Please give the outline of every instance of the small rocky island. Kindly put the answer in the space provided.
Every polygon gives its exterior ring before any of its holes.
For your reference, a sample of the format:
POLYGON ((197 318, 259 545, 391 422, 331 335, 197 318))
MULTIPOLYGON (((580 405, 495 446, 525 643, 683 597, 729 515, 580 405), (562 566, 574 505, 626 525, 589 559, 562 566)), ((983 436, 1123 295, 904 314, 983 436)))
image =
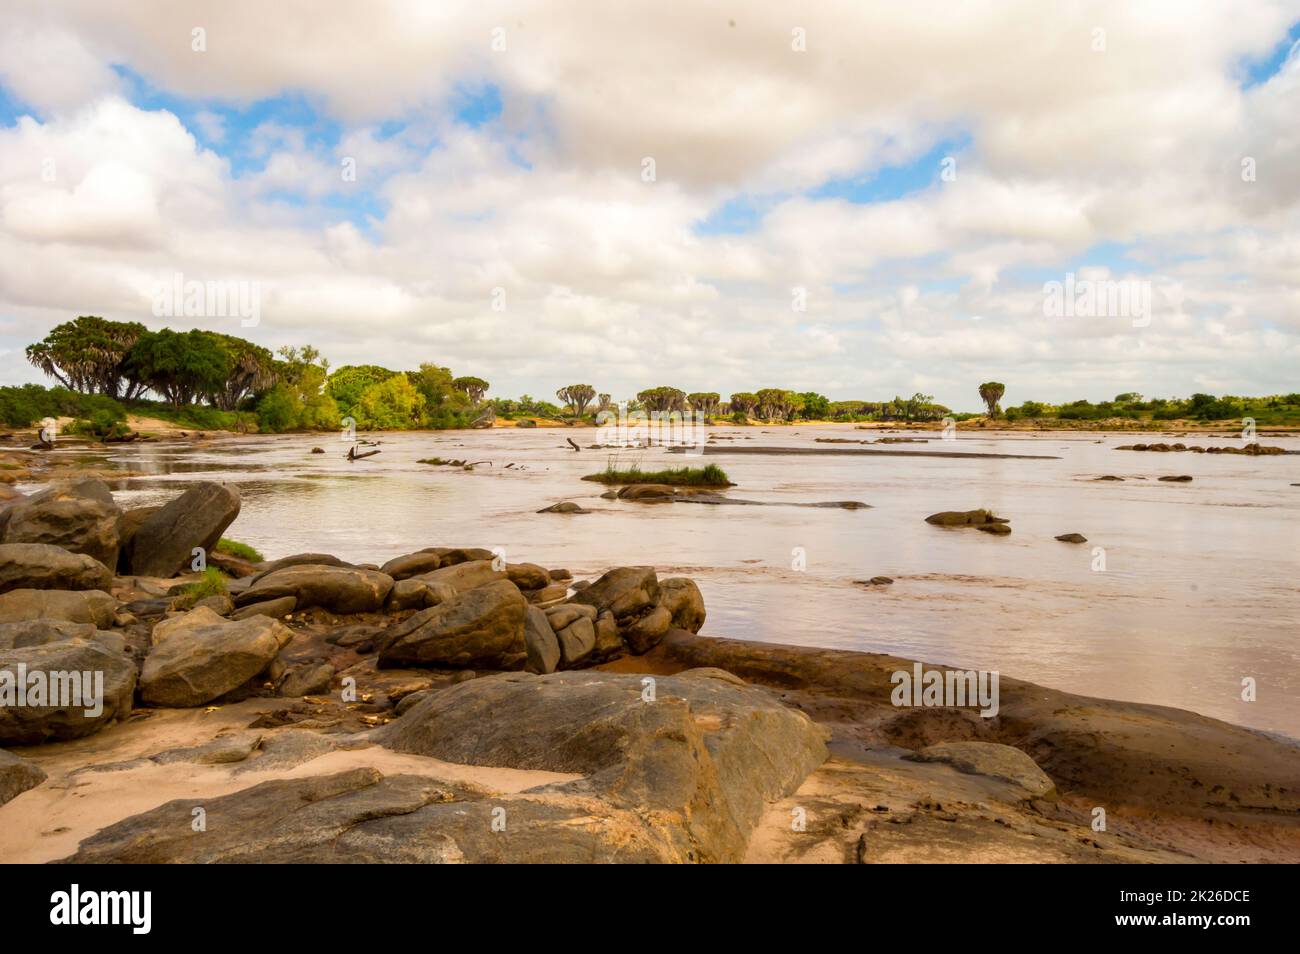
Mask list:
MULTIPOLYGON (((1177 709, 1080 697, 1003 677, 996 716, 971 707, 906 707, 894 703, 894 676, 921 664, 891 656, 709 637, 700 587, 647 566, 617 567, 586 581, 561 568, 506 562, 485 548, 434 545, 373 565, 355 565, 320 552, 255 563, 218 548, 241 508, 235 486, 201 481, 163 506, 122 511, 102 481, 59 482, 30 497, 0 488, 0 855, 8 861, 125 862, 520 862, 1295 861, 1300 859, 1300 757, 1292 743, 1177 709), (65 698, 75 674, 82 698, 65 698)), ((1006 533, 1005 519, 981 512, 936 514, 931 523, 1006 533)))

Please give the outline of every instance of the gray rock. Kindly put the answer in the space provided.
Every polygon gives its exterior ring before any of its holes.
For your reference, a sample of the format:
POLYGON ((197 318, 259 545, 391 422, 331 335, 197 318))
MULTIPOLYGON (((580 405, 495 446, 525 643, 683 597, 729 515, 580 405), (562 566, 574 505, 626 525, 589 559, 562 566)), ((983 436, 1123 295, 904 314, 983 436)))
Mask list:
POLYGON ((281 619, 295 610, 298 602, 295 596, 286 596, 249 603, 235 610, 230 614, 229 618, 236 621, 258 616, 281 619))
POLYGON ((380 648, 379 663, 380 667, 439 666, 462 668, 512 669, 522 666, 526 658, 525 623, 526 602, 515 585, 502 579, 460 593, 448 601, 419 612, 389 629, 380 648))
POLYGON ((659 587, 654 567, 637 567, 623 567, 610 570, 589 586, 583 588, 569 599, 572 603, 589 605, 601 610, 608 610, 621 620, 626 617, 639 615, 659 601, 659 587))
POLYGON ((25 621, 0 624, 0 649, 22 648, 47 644, 70 639, 82 639, 96 642, 113 652, 127 653, 126 641, 120 633, 109 630, 97 630, 93 623, 75 623, 54 619, 36 619, 25 621))
POLYGON ((332 555, 320 553, 300 553, 281 558, 266 565, 260 572, 253 576, 252 583, 269 574, 288 567, 306 565, 349 567, 354 566, 332 555))
POLYGON ((132 542, 131 572, 139 575, 169 578, 189 566, 193 558, 192 550, 197 547, 209 552, 214 549, 222 534, 238 516, 240 509, 240 496, 234 485, 211 482, 200 482, 147 517, 135 532, 132 542))
POLYGON ((577 668, 590 659, 596 647, 596 634, 594 624, 589 618, 584 616, 576 619, 555 633, 559 646, 562 668, 569 669, 577 668))
POLYGON ((282 696, 293 697, 324 694, 329 692, 335 673, 333 666, 326 662, 316 662, 302 665, 288 670, 277 686, 277 693, 282 696))
POLYGON ((168 623, 173 628, 153 649, 145 660, 140 680, 142 699, 152 705, 186 707, 202 705, 244 684, 263 670, 292 638, 292 632, 281 624, 263 616, 238 621, 224 620, 207 611, 193 611, 183 620, 168 623))
POLYGON ((525 627, 525 641, 527 656, 527 671, 535 673, 544 674, 555 671, 560 661, 560 647, 556 636, 545 614, 534 606, 528 606, 526 610, 525 627))
POLYGON ((439 568, 442 564, 442 558, 437 552, 420 551, 395 558, 382 565, 381 571, 399 581, 417 575, 431 572, 439 568))
POLYGON ((453 686, 427 697, 394 722, 375 731, 371 738, 392 749, 461 763, 582 774, 582 780, 546 787, 545 792, 592 794, 615 807, 662 815, 659 830, 681 856, 704 861, 738 861, 766 803, 791 793, 826 757, 825 732, 802 714, 786 708, 765 690, 709 677, 707 672, 655 677, 653 701, 647 701, 642 675, 589 673, 500 674, 453 686))
POLYGON ((284 568, 260 577, 246 590, 236 596, 235 603, 241 608, 252 603, 288 596, 295 596, 298 610, 315 606, 340 614, 374 612, 382 609, 393 586, 393 579, 383 572, 357 568, 304 564, 284 568))
POLYGON ((594 662, 602 662, 620 656, 628 649, 619 632, 617 621, 611 613, 606 612, 594 621, 595 639, 595 647, 590 658, 594 662))
POLYGON ((590 511, 571 501, 562 501, 537 511, 539 513, 585 514, 591 513, 590 511))
POLYGON ((1065 533, 1067 534, 1056 535, 1055 540, 1063 542, 1081 544, 1087 542, 1087 538, 1081 534, 1077 533, 1065 533))
POLYGON ((444 584, 459 593, 490 583, 509 579, 505 571, 493 569, 493 560, 472 560, 456 563, 416 577, 428 583, 444 584))
POLYGON ((123 654, 114 652, 95 642, 73 639, 34 646, 0 651, 0 744, 32 745, 51 740, 63 740, 83 737, 130 713, 137 674, 135 664, 123 654), (24 674, 28 685, 25 704, 19 705, 18 686, 24 674), (41 697, 34 694, 37 686, 43 686, 41 697))
POLYGON ((683 577, 675 577, 660 581, 659 604, 669 610, 673 627, 696 633, 701 629, 706 617, 704 601, 698 586, 693 580, 683 577))
POLYGON ((16 589, 0 594, 0 622, 11 622, 40 619, 49 619, 94 624, 99 628, 106 628, 112 625, 120 601, 100 590, 68 591, 64 590, 16 589))
POLYGON ((398 612, 411 609, 420 609, 438 605, 456 596, 456 591, 445 583, 430 583, 421 579, 406 579, 397 581, 390 593, 386 609, 390 612, 398 612))
POLYGON ((47 774, 35 764, 0 748, 0 807, 23 792, 35 787, 47 778, 47 774))
POLYGON ((84 554, 112 569, 116 567, 119 545, 118 524, 121 514, 106 484, 99 480, 59 481, 37 494, 18 502, 9 509, 9 517, 3 538, 5 543, 30 543, 54 545, 74 553, 84 554))
POLYGON ((654 607, 646 614, 620 627, 619 632, 631 652, 638 655, 645 653, 658 644, 672 626, 672 613, 662 604, 654 607))
POLYGON ((915 761, 949 763, 960 772, 992 777, 1017 785, 1026 792, 1026 798, 1056 798, 1055 783, 1027 754, 1016 748, 1004 744, 970 741, 940 743, 926 747, 911 757, 915 761))
POLYGON ((112 585, 113 575, 108 567, 88 555, 74 553, 50 544, 24 543, 0 543, 0 593, 18 589, 106 590, 112 585))
POLYGON ((551 582, 548 571, 539 565, 530 563, 509 564, 506 568, 507 578, 521 590, 540 590, 549 586, 551 582))

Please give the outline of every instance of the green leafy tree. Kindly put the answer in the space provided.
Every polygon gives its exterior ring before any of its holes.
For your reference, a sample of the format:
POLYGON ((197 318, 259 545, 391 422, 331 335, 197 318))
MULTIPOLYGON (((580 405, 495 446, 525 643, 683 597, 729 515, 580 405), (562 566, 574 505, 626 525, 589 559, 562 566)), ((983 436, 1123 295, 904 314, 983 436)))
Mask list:
POLYGON ((647 412, 663 414, 675 411, 686 411, 686 396, 684 392, 676 388, 660 386, 642 391, 637 394, 637 399, 647 412))
POLYGON ((218 341, 229 356, 229 369, 226 380, 218 390, 209 396, 212 403, 223 410, 233 411, 246 399, 273 386, 276 380, 274 357, 269 350, 238 337, 210 332, 206 332, 218 341))
POLYGON ((708 418, 718 413, 721 401, 720 394, 716 392, 696 392, 688 395, 687 399, 692 409, 708 418))
POLYGON ((481 378, 473 376, 456 377, 452 382, 453 388, 463 393, 474 403, 480 402, 490 387, 490 383, 481 378))
POLYGON ((350 413, 356 406, 365 392, 371 387, 394 377, 398 373, 376 365, 345 365, 334 370, 329 376, 325 385, 325 391, 336 403, 342 413, 350 413))
POLYGON ((800 412, 801 417, 808 420, 825 420, 830 418, 830 400, 817 392, 805 392, 799 396, 802 398, 802 408, 800 412))
POLYGON ((42 341, 26 347, 26 356, 33 365, 71 390, 102 394, 114 398, 135 399, 145 388, 145 384, 131 375, 126 365, 128 355, 147 330, 143 324, 110 321, 98 316, 81 316, 72 321, 57 325, 42 341))
POLYGON ((738 414, 747 417, 754 412, 758 404, 758 399, 755 394, 748 392, 741 392, 730 395, 729 405, 734 417, 738 414))
POLYGON ((229 376, 231 364, 230 354, 215 336, 197 329, 186 332, 164 329, 142 335, 133 347, 125 363, 128 374, 171 403, 174 409, 194 402, 198 396, 215 394, 222 390, 229 376))
POLYGON ((990 381, 979 385, 979 393, 981 400, 986 404, 989 418, 995 418, 1000 414, 999 403, 1005 391, 1005 385, 999 382, 990 381))
POLYGON ((568 406, 572 408, 576 416, 581 417, 596 395, 595 389, 590 384, 572 384, 557 390, 556 395, 558 399, 568 406))
POLYGON ((410 429, 418 426, 421 422, 425 399, 404 374, 399 373, 379 383, 373 385, 362 394, 354 410, 358 426, 370 429, 410 429))

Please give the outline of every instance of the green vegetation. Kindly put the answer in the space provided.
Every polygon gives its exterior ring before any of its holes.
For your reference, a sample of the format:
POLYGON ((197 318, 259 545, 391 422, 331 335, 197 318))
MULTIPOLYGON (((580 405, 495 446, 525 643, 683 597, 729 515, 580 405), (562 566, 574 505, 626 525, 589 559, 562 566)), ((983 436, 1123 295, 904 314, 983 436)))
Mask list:
POLYGON ((986 405, 989 418, 997 418, 1001 413, 999 403, 1005 392, 1005 385, 999 382, 987 382, 979 386, 979 394, 981 399, 986 405))
POLYGON ((716 487, 728 487, 732 485, 724 471, 717 466, 711 464, 701 468, 686 467, 656 471, 642 471, 636 464, 627 469, 616 469, 615 462, 611 461, 605 471, 583 477, 583 479, 606 484, 661 484, 683 486, 716 487))
POLYGON ((215 567, 207 567, 203 572, 201 579, 185 587, 174 603, 175 609, 190 609, 198 602, 209 597, 224 595, 228 592, 226 578, 222 572, 215 567))
POLYGON ((1031 400, 1005 410, 1007 421, 1076 422, 1131 421, 1135 424, 1181 420, 1204 422, 1240 422, 1249 416, 1260 426, 1300 425, 1300 393, 1262 397, 1217 396, 1201 393, 1195 394, 1186 400, 1157 398, 1146 401, 1140 393, 1126 392, 1109 401, 1093 404, 1086 399, 1055 406, 1031 400))
POLYGON ((226 554, 241 559, 256 563, 264 562, 264 556, 253 547, 244 543, 226 538, 221 538, 215 548, 215 552, 226 554))

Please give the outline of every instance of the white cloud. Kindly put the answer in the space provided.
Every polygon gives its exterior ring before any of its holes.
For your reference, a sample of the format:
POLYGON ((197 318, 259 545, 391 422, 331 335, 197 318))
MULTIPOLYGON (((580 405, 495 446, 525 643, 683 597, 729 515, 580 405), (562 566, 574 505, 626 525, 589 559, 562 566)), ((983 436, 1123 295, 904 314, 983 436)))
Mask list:
MULTIPOLYGON (((660 383, 725 391, 777 384, 872 398, 923 388, 958 406, 973 406, 973 382, 997 375, 1021 398, 1107 397, 1136 383, 1147 393, 1187 393, 1212 381, 1220 391, 1291 390, 1300 343, 1300 136, 1300 64, 1295 57, 1272 79, 1243 91, 1241 62, 1267 55, 1300 14, 1300 2, 1258 2, 1245 17, 1222 5, 1094 3, 744 5, 629 3, 610 6, 255 3, 108 6, 87 1, 18 5, 0 26, 0 84, 43 116, 0 128, 0 346, 11 352, 76 313, 148 320, 149 288, 167 274, 254 279, 263 285, 263 325, 249 333, 267 345, 313 341, 338 364, 373 361, 403 368, 428 359, 494 380, 494 392, 548 394, 576 373, 617 394, 660 383), (1143 330, 1119 321, 1054 322, 1042 317, 1042 271, 1064 270, 1090 248, 1120 243, 1158 287, 1182 289, 1143 330), (297 92, 343 126, 339 143, 324 149, 300 127, 269 119, 246 135, 209 108, 196 111, 192 131, 169 113, 130 106, 111 64, 123 64, 169 94, 236 106, 297 92), (912 162, 951 139, 966 139, 955 179, 871 205, 805 197, 818 184, 912 162), (731 197, 766 196, 760 228, 738 235, 698 235, 693 226, 731 197), (453 122, 450 103, 486 82, 502 91, 501 121, 474 130, 453 122), (354 224, 343 209, 359 193, 382 204, 383 218, 354 224), (226 148, 256 158, 256 171, 233 175, 226 148), (808 288, 808 312, 791 310, 791 286, 808 288), (790 50, 791 27, 807 30, 808 52, 790 50), (490 50, 492 27, 505 26, 507 51, 490 50), (193 26, 207 30, 207 52, 190 49, 193 26), (655 157, 658 181, 641 181, 643 157, 655 157), (357 160, 356 184, 339 176, 343 157, 357 160), (508 310, 491 310, 495 287, 506 289, 508 310), (1255 159, 1256 180, 1242 181, 1242 158, 1255 159), (1107 31, 1104 53, 1091 48, 1096 26, 1107 31), (380 124, 392 119, 407 127, 387 136, 380 124)), ((36 377, 5 355, 0 380, 36 377)))

